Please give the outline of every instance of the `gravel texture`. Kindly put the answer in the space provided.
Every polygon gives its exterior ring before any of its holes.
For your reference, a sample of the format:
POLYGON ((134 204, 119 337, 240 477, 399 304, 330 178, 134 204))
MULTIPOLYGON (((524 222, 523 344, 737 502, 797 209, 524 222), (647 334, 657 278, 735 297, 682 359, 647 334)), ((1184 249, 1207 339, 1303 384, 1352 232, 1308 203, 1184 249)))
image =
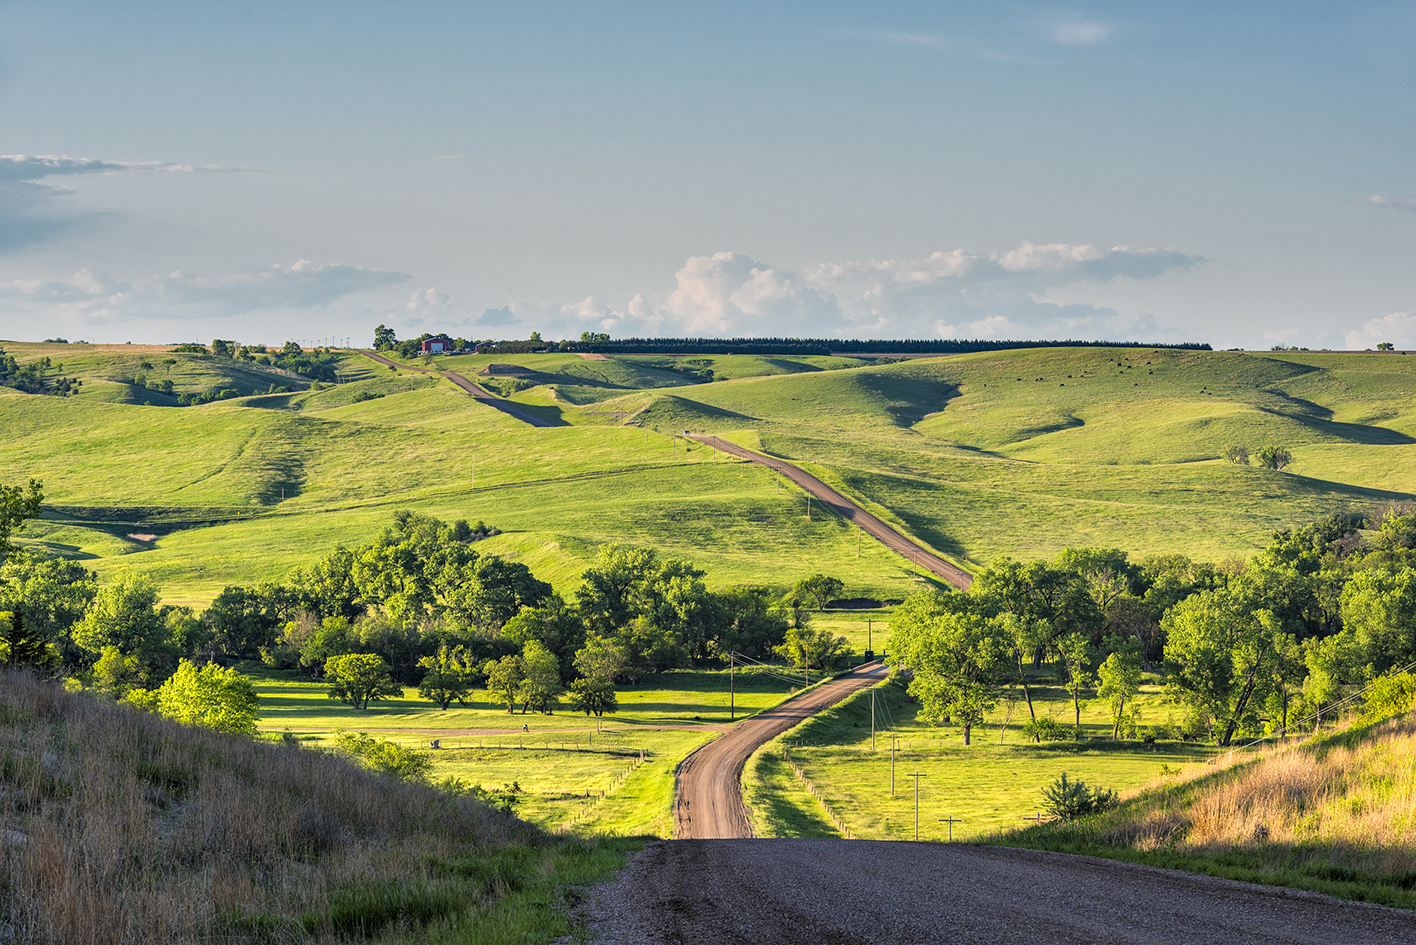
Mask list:
POLYGON ((637 855, 616 881, 600 887, 579 910, 595 943, 606 945, 784 945, 864 943, 978 945, 1072 945, 1076 943, 1153 943, 1167 945, 1235 945, 1256 943, 1324 943, 1400 945, 1416 944, 1416 914, 1323 896, 1087 857, 963 844, 821 840, 682 840, 654 842, 637 855))

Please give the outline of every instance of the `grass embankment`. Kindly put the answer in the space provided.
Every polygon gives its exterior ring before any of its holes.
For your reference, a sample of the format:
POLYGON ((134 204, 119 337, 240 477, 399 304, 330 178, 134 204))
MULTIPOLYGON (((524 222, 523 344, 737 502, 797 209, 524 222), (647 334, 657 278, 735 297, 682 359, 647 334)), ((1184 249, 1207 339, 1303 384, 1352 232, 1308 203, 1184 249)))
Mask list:
POLYGON ((1173 778, 1124 801, 1119 807, 1078 821, 1049 823, 988 838, 992 843, 1108 857, 1253 882, 1305 889, 1345 898, 1416 909, 1416 736, 1416 716, 1410 715, 1270 750, 1263 757, 1219 769, 1203 768, 1173 778))
MULTIPOLYGON (((307 745, 328 745, 339 731, 365 731, 406 747, 428 751, 435 762, 435 780, 451 776, 491 789, 515 782, 525 793, 517 814, 547 829, 571 829, 579 833, 670 836, 672 830, 673 774, 679 760, 716 734, 731 716, 728 674, 724 671, 673 671, 619 690, 620 712, 598 719, 567 711, 552 715, 511 713, 477 689, 464 707, 454 703, 446 712, 408 688, 403 696, 358 711, 327 697, 328 686, 297 674, 244 664, 261 698, 260 728, 270 734, 287 731, 307 745)), ((792 694, 793 685, 767 673, 738 671, 734 682, 737 720, 780 703, 792 694)))
MULTIPOLYGON (((1110 740, 1111 722, 1106 710, 1094 703, 1082 705, 1082 725, 1087 741, 1034 744, 1020 730, 1029 715, 1021 699, 1010 708, 1006 703, 993 711, 985 725, 973 729, 973 745, 964 747, 957 727, 934 728, 917 719, 918 703, 911 703, 898 687, 887 685, 876 688, 876 741, 871 748, 871 691, 860 692, 781 737, 754 756, 744 771, 744 792, 760 836, 836 836, 841 830, 826 811, 828 807, 856 839, 913 839, 914 828, 914 773, 923 775, 919 782, 919 839, 942 840, 951 835, 945 817, 955 818, 954 839, 975 839, 1012 826, 1040 811, 1043 789, 1061 773, 1125 792, 1154 781, 1163 765, 1179 768, 1208 760, 1216 750, 1177 742, 1143 743, 1110 740), (894 796, 890 790, 892 733, 896 735, 894 796), (783 757, 783 746, 807 780, 800 780, 783 757)), ((1073 715, 1070 697, 1057 686, 1033 686, 1033 698, 1037 713, 1070 725, 1073 715)), ((1161 721, 1160 691, 1152 682, 1135 701, 1145 720, 1161 721)))
POLYGON ((325 754, 183 726, 22 675, 0 677, 0 848, 5 864, 0 903, 8 940, 107 943, 162 942, 306 942, 355 939, 376 942, 545 943, 570 930, 564 899, 572 885, 604 878, 619 866, 635 842, 556 838, 465 797, 453 797, 426 786, 391 781, 325 754))

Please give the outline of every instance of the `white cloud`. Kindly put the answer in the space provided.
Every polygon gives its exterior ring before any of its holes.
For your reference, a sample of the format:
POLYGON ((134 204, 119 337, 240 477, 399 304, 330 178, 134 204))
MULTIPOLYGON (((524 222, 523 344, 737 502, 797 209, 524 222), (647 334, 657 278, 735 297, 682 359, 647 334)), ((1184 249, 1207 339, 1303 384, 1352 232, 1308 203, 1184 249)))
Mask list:
POLYGON ((434 287, 423 291, 412 293, 405 305, 405 309, 411 312, 433 312, 445 309, 451 303, 451 296, 434 287))
POLYGON ((776 270, 739 253, 725 252, 707 256, 691 257, 675 276, 677 285, 661 308, 664 320, 690 335, 721 335, 753 327, 758 334, 795 334, 801 331, 818 331, 835 320, 839 310, 834 298, 808 286, 801 276, 776 270))
POLYGON ((1376 195, 1367 198, 1366 203, 1374 207, 1412 212, 1416 212, 1416 197, 1388 197, 1376 195))
POLYGON ((85 158, 72 158, 60 155, 0 155, 0 181, 36 181, 47 177, 92 174, 114 174, 128 172, 187 173, 227 173, 242 170, 211 165, 197 165, 150 161, 146 162, 116 162, 85 158))
POLYGON ((1050 31, 1051 40, 1062 45, 1097 45, 1110 39, 1115 32, 1115 26, 1106 22, 1078 19, 1068 19, 1052 24, 1050 31))
POLYGON ((1389 342, 1399 349, 1416 349, 1416 316, 1406 312, 1396 312, 1380 318, 1369 319, 1358 329, 1345 335, 1345 344, 1348 349, 1359 350, 1374 348, 1380 343, 1389 342))
POLYGON ((18 280, 0 283, 0 315, 8 319, 24 317, 59 318, 76 325, 131 319, 227 318, 258 311, 318 309, 345 295, 396 284, 409 278, 406 274, 339 264, 317 264, 304 259, 292 264, 211 275, 195 275, 181 270, 126 282, 86 268, 63 280, 18 280))

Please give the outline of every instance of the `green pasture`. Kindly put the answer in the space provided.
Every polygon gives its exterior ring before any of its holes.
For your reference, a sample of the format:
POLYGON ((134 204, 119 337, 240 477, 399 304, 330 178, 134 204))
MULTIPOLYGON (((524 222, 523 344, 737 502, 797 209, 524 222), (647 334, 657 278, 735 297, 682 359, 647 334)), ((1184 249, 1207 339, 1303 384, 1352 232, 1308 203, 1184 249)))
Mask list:
MULTIPOLYGON (((876 740, 871 748, 871 692, 861 692, 765 746, 745 767, 743 784, 758 832, 765 836, 838 836, 826 813, 822 800, 844 821, 854 837, 864 839, 912 839, 914 835, 914 780, 908 776, 919 772, 920 839, 944 840, 949 827, 938 818, 954 817, 953 838, 971 839, 1016 826, 1041 809, 1041 790, 1065 770, 1069 777, 1128 794, 1160 778, 1162 767, 1201 763, 1214 755, 1216 749, 1170 742, 1147 746, 1137 741, 1110 741, 1110 711, 1098 701, 1082 702, 1082 724, 1088 740, 1033 744, 1020 731, 1029 714, 1019 691, 1016 701, 1004 701, 972 735, 972 745, 964 748, 958 727, 932 727, 917 719, 917 707, 895 686, 876 688, 876 740), (810 795, 782 759, 783 748, 814 785, 820 797, 810 795), (896 735, 894 797, 890 792, 892 734, 896 735)), ((1074 714, 1069 696, 1057 686, 1033 686, 1035 711, 1070 726, 1074 714)), ((1169 709, 1153 683, 1138 698, 1142 725, 1165 722, 1169 709)))
POLYGON ((795 688, 777 676, 749 670, 735 672, 731 697, 727 671, 672 671, 619 690, 620 712, 597 719, 563 709, 551 714, 509 712, 479 689, 465 707, 454 703, 446 712, 408 688, 403 695, 359 711, 328 697, 328 686, 294 671, 277 671, 249 663, 240 667, 254 679, 261 706, 259 728, 270 735, 288 732, 308 745, 328 745, 339 731, 360 731, 429 753, 435 760, 434 778, 454 777, 492 789, 516 782, 525 793, 520 815, 544 826, 623 835, 671 833, 674 771, 679 761, 730 722, 730 701, 737 720, 782 702, 795 688))

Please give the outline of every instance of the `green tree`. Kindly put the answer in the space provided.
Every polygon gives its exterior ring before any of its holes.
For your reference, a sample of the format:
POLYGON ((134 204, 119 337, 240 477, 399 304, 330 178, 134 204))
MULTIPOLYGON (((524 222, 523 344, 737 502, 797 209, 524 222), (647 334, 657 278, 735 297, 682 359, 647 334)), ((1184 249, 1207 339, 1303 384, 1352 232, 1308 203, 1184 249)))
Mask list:
POLYGON ((1043 790, 1043 807, 1050 813, 1062 820, 1069 820, 1106 809, 1115 805, 1120 801, 1114 790, 1103 788, 1093 788, 1080 780, 1068 780, 1066 773, 1062 772, 1059 778, 1043 790))
POLYGON ((445 712, 453 700, 465 706, 477 672, 472 666, 466 648, 462 646, 450 647, 442 645, 436 654, 421 658, 417 664, 426 671, 418 690, 421 696, 438 704, 445 712))
POLYGON ((600 678, 587 677, 573 681, 569 688, 569 700, 572 708, 576 711, 582 711, 588 716, 592 714, 599 717, 606 713, 616 713, 618 705, 616 693, 612 683, 600 678))
POLYGON ((1394 350, 1394 344, 1390 342, 1381 342, 1376 345, 1378 351, 1389 351, 1394 350))
POLYGON ((1259 466, 1276 471, 1280 471, 1292 463, 1292 455, 1287 449, 1274 445, 1268 445, 1260 449, 1256 457, 1259 466))
POLYGON ((395 331, 381 324, 376 327, 374 334, 373 343, 374 349, 380 351, 392 349, 398 345, 395 331))
POLYGON ((837 578, 821 573, 816 573, 798 581, 794 588, 794 594, 805 599, 811 599, 816 602, 818 612, 823 612, 830 600, 840 595, 844 589, 844 583, 837 578))
POLYGON ((516 691, 516 700, 522 704, 522 714, 532 707, 545 714, 551 714, 559 702, 559 697, 564 691, 560 674, 559 661, 553 653, 538 641, 531 640, 522 648, 521 659, 524 672, 516 691))
POLYGON ((255 735, 259 701, 251 680, 239 672, 210 663, 199 668, 187 660, 181 660, 177 669, 157 690, 157 707, 160 714, 184 724, 197 725, 235 734, 255 735))
POLYGON ((1379 570, 1362 570, 1352 575, 1341 592, 1340 609, 1343 624, 1353 632, 1378 670, 1416 660, 1416 569, 1403 567, 1393 571, 1379 570))
POLYGON ((115 699, 124 699, 131 691, 145 689, 150 679, 149 670, 138 657, 124 654, 117 646, 111 645, 102 648, 88 675, 92 688, 115 699))
POLYGON ((330 686, 328 696, 338 699, 357 709, 366 709, 371 701, 377 701, 402 695, 402 688, 393 682, 390 666, 380 657, 374 654, 348 654, 329 657, 325 664, 325 674, 330 686))
POLYGON ((0 485, 0 565, 16 550, 10 538, 23 529, 25 520, 38 517, 43 499, 42 485, 38 480, 30 479, 27 487, 7 486, 0 485))
POLYGON ((584 678, 611 684, 621 676, 629 662, 629 652, 624 642, 616 637, 606 637, 593 633, 576 653, 573 662, 574 669, 584 678))
POLYGON ((0 612, 0 660, 12 667, 26 667, 47 675, 55 673, 63 661, 57 648, 40 633, 29 628, 22 613, 0 612))
POLYGON ((971 730, 999 700, 999 681, 1009 668, 1011 644, 1007 631, 997 620, 972 613, 955 613, 939 602, 931 601, 931 592, 913 595, 896 611, 892 621, 892 651, 886 661, 896 668, 913 673, 908 691, 921 699, 921 717, 934 725, 952 719, 961 726, 965 746, 971 743, 971 730))
POLYGON ((490 660, 484 665, 483 672, 487 678, 487 690, 500 702, 506 704, 508 713, 513 713, 522 681, 525 676, 525 667, 520 655, 512 654, 497 660, 490 660))
POLYGON ((1324 707, 1342 698, 1344 686, 1362 678, 1366 650, 1351 630, 1345 630, 1325 638, 1312 638, 1303 642, 1304 660, 1309 672, 1302 685, 1304 710, 1313 714, 1315 733, 1322 724, 1324 707))
POLYGON ((99 588, 86 614, 72 629, 75 644, 95 657, 109 647, 116 647, 123 655, 137 657, 147 670, 161 676, 171 669, 174 656, 168 640, 168 629, 157 608, 158 589, 147 577, 131 574, 123 574, 99 588))
POLYGON ((775 648, 776 654, 787 660, 796 668, 809 674, 814 667, 823 675, 841 659, 848 656, 851 651, 846 637, 834 634, 825 629, 815 630, 808 627, 787 629, 783 644, 775 648))
POLYGON ((1246 466, 1250 464, 1250 457, 1247 447, 1241 444, 1232 444, 1224 449, 1224 457, 1233 464, 1246 466))
POLYGON ((334 741, 336 751, 375 771, 400 781, 428 782, 433 766, 433 760, 427 753, 405 748, 385 739, 376 738, 362 732, 355 733, 338 732, 334 741))
MULTIPOLYGON (((315 677, 325 673, 328 659, 352 653, 355 648, 355 638, 349 621, 343 617, 326 617, 312 630, 299 647, 299 662, 315 677)), ((292 633, 296 627, 293 623, 287 626, 287 635, 292 633)))
POLYGON ((1074 723, 1076 735, 1080 740, 1081 735, 1080 716, 1080 700, 1082 690, 1093 687, 1095 680, 1089 669, 1092 657, 1092 648, 1084 637, 1079 634, 1071 634, 1055 641, 1056 648, 1067 674, 1065 686, 1074 703, 1074 723))
POLYGON ((780 612, 772 608, 770 593, 763 587, 739 587, 720 592, 717 596, 725 609, 727 624, 718 638, 719 654, 737 651, 756 659, 765 659, 771 656, 775 647, 783 642, 789 623, 780 612))
POLYGON ((1142 675, 1138 659, 1119 652, 1110 654, 1098 669, 1099 685, 1098 696, 1108 701, 1113 720, 1113 739, 1119 738, 1122 721, 1126 718, 1126 705, 1139 691, 1142 675))

